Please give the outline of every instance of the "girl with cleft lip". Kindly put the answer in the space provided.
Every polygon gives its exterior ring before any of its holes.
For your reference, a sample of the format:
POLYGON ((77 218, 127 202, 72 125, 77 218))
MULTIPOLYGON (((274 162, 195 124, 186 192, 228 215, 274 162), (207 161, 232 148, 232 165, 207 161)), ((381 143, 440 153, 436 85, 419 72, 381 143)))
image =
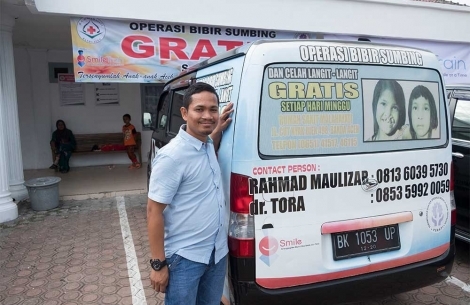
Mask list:
POLYGON ((405 98, 403 90, 400 84, 394 80, 379 80, 376 85, 374 90, 372 106, 373 107, 374 125, 374 135, 366 141, 385 141, 402 139, 404 133, 409 129, 405 126, 406 115, 405 102, 405 98))

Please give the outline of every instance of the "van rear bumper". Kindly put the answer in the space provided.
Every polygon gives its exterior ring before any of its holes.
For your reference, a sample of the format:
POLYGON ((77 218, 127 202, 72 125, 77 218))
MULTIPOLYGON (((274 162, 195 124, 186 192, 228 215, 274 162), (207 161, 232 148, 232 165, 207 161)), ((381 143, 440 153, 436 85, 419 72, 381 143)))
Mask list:
POLYGON ((455 254, 455 241, 453 237, 449 249, 442 255, 431 260, 373 273, 327 282, 273 290, 262 288, 253 281, 254 275, 254 259, 238 259, 230 256, 231 281, 236 305, 255 304, 261 305, 266 304, 272 305, 301 304, 307 301, 315 301, 315 304, 333 304, 343 302, 350 302, 383 297, 428 286, 443 280, 451 273, 455 254))

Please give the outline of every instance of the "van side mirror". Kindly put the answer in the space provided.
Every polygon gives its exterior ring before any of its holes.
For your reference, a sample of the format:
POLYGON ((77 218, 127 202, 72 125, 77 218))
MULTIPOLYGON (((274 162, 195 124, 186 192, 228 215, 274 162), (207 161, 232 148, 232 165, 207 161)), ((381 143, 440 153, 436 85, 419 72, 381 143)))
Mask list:
POLYGON ((144 128, 148 128, 153 129, 152 118, 150 113, 146 112, 143 113, 142 123, 144 128))

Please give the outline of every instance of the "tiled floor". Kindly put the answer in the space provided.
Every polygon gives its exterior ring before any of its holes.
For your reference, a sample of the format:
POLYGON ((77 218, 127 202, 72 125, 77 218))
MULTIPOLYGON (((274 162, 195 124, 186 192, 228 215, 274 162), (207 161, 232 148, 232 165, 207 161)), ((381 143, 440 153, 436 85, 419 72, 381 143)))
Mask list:
MULTIPOLYGON (((46 211, 33 211, 28 201, 19 203, 19 217, 15 220, 0 225, 0 305, 73 305, 86 304, 163 305, 164 295, 154 292, 150 287, 149 276, 150 268, 148 263, 149 253, 146 224, 146 194, 131 195, 82 200, 61 200, 59 207, 46 211)), ((465 291, 455 284, 446 281, 428 287, 378 300, 355 303, 355 305, 470 305, 470 291, 465 291)), ((470 279, 469 246, 459 242, 454 268, 451 275, 468 286, 470 279)), ((305 300, 302 304, 318 304, 318 300, 305 300)))
POLYGON ((105 198, 81 201, 62 201, 59 207, 52 210, 39 212, 31 210, 28 202, 19 203, 19 216, 17 220, 0 225, 0 304, 4 305, 29 304, 66 305, 89 304, 163 304, 163 295, 159 295, 150 288, 149 279, 148 248, 145 217, 146 203, 146 194, 122 197, 125 203, 125 214, 131 234, 128 238, 132 238, 133 251, 130 255, 124 246, 121 222, 123 218, 119 210, 117 198, 105 198), (137 272, 128 264, 134 260, 137 272), (139 296, 145 300, 138 303, 134 302, 139 296), (140 286, 131 280, 133 278, 139 280, 140 286))
POLYGON ((127 165, 97 166, 72 168, 70 172, 65 174, 48 169, 34 170, 24 170, 24 177, 25 181, 35 178, 53 176, 60 177, 61 181, 59 184, 59 194, 62 200, 72 199, 77 200, 82 200, 92 198, 113 197, 117 195, 124 195, 145 193, 147 188, 146 163, 144 163, 140 169, 134 169, 130 170, 127 165))

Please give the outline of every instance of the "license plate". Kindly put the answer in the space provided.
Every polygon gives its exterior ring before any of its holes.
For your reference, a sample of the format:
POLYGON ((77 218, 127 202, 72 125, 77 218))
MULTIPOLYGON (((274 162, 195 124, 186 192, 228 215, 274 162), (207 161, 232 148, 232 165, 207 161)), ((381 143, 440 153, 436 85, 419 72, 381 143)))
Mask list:
POLYGON ((336 233, 332 234, 333 248, 333 256, 334 260, 338 260, 350 258, 388 251, 397 250, 401 247, 400 243, 399 228, 397 224, 386 226, 355 231, 336 233))

